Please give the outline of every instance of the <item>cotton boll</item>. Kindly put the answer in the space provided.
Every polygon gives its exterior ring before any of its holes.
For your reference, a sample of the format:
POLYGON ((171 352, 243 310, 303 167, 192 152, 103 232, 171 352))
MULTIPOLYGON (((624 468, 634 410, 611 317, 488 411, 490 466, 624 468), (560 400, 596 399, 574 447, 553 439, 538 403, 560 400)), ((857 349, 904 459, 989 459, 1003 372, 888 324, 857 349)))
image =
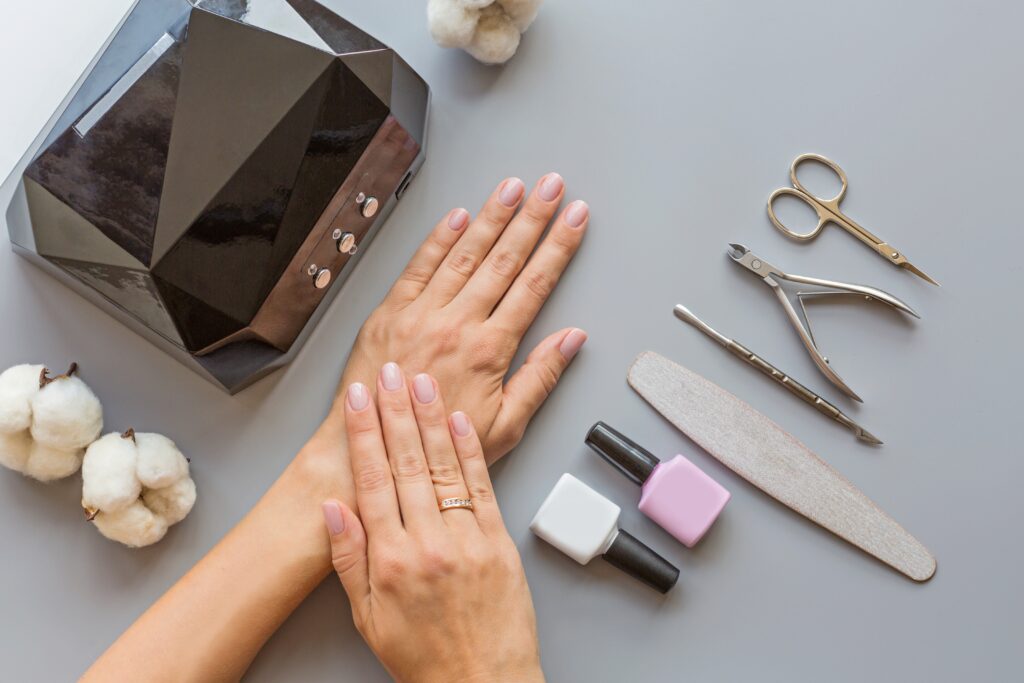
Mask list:
POLYGON ((481 62, 488 64, 500 64, 505 62, 515 54, 520 41, 520 32, 505 11, 497 3, 484 8, 481 12, 473 38, 469 45, 465 48, 468 53, 481 62))
POLYGON ((196 489, 194 481, 187 477, 165 488, 157 489, 149 489, 143 492, 143 500, 146 506, 156 514, 160 516, 170 525, 176 524, 186 517, 191 510, 196 500, 196 489))
POLYGON ((18 472, 24 472, 26 464, 29 458, 32 445, 32 439, 27 429, 21 432, 9 433, 0 432, 0 465, 18 472))
POLYGON ((83 489, 82 506, 89 509, 111 513, 128 506, 139 498, 141 491, 141 484, 136 475, 137 449, 134 440, 117 433, 109 433, 90 445, 86 451, 82 466, 83 489))
POLYGON ((73 376, 63 376, 50 381, 31 398, 32 420, 31 432, 34 439, 38 442, 57 449, 70 450, 86 447, 98 437, 102 428, 102 407, 96 396, 82 380, 73 376))
POLYGON ((137 500, 122 509, 111 512, 100 511, 92 521, 100 532, 107 538, 124 544, 130 547, 141 547, 150 545, 160 540, 167 532, 168 524, 162 517, 153 513, 141 500, 137 500))
POLYGON ((476 29, 479 13, 465 6, 458 0, 429 0, 427 8, 428 24, 432 37, 436 43, 442 47, 461 47, 469 44, 476 29))
POLYGON ((30 454, 23 470, 26 475, 41 481, 47 482, 69 476, 77 471, 82 463, 84 449, 64 450, 52 448, 38 442, 33 442, 30 449, 30 454))
POLYGON ((0 433, 14 433, 29 429, 32 415, 30 403, 31 397, 39 391, 41 375, 45 368, 41 365, 22 364, 7 369, 0 376, 0 433))
POLYGON ((188 476, 188 461, 171 439, 159 434, 137 432, 135 436, 138 452, 136 471, 137 477, 143 486, 152 489, 162 489, 188 476))
POLYGON ((517 29, 521 33, 525 32, 533 22, 539 11, 542 0, 499 0, 507 15, 511 18, 517 29))

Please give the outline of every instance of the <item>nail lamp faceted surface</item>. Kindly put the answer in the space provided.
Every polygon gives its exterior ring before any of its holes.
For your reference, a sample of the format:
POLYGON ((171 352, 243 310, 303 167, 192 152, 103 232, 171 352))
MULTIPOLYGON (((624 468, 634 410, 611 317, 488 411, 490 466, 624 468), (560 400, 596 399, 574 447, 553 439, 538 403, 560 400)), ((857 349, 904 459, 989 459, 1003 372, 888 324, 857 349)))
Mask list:
POLYGON ((234 393, 292 359, 354 265, 355 257, 338 245, 366 247, 423 161, 429 87, 394 51, 313 0, 138 0, 23 158, 7 217, 14 248, 212 381, 234 393))

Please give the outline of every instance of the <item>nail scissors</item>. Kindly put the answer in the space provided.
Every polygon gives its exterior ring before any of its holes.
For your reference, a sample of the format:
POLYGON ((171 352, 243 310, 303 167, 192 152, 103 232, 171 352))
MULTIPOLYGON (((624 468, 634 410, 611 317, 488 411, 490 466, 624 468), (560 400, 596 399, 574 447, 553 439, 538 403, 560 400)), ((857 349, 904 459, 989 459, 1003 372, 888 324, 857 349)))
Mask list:
POLYGON ((734 262, 763 279, 775 292, 792 324, 815 364, 824 375, 845 394, 857 401, 863 401, 829 365, 829 361, 818 348, 812 332, 804 301, 808 297, 842 294, 854 294, 863 296, 868 300, 876 300, 916 318, 921 317, 903 301, 881 290, 871 287, 786 273, 757 256, 742 244, 730 243, 731 250, 727 252, 734 262), (796 298, 802 313, 797 312, 787 292, 783 289, 779 280, 785 280, 819 288, 814 291, 807 292, 797 291, 796 298))
POLYGON ((790 167, 790 176, 793 187, 779 188, 770 195, 767 205, 768 215, 774 226, 785 235, 797 241, 809 241, 817 237, 827 223, 833 223, 838 225, 870 247, 892 264, 910 271, 930 283, 939 286, 937 282, 908 261, 904 254, 880 239, 848 217, 839 209, 848 187, 848 180, 844 171, 833 161, 821 155, 810 153, 797 156, 790 167), (807 204, 817 214, 818 220, 816 227, 808 232, 801 233, 788 228, 777 217, 774 210, 774 202, 781 196, 791 196, 807 204), (841 188, 835 196, 827 199, 816 196, 801 184, 797 176, 798 167, 805 162, 814 162, 827 167, 837 175, 841 183, 841 188))

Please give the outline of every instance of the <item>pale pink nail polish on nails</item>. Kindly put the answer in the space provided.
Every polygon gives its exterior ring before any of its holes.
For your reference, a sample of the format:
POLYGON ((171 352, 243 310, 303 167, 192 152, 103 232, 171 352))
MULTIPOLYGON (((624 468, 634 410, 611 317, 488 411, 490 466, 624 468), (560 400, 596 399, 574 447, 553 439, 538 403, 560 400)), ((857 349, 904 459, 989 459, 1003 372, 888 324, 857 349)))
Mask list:
POLYGON ((504 181, 499 194, 499 201, 507 207, 512 207, 516 205, 520 199, 524 190, 524 186, 521 180, 517 178, 511 178, 504 181))
POLYGON ((538 189, 538 195, 542 200, 550 202, 557 198, 564 186, 564 182, 561 176, 556 173, 549 173, 541 182, 538 189))
POLYGON ((336 536, 344 532, 345 526, 344 519, 340 508, 338 504, 333 502, 324 502, 322 506, 323 515, 330 534, 336 536))
POLYGON ((432 378, 426 374, 418 374, 413 380, 413 392, 416 398, 420 403, 427 404, 432 403, 436 397, 436 393, 432 378))
POLYGON ((468 222, 469 217, 468 212, 463 209, 455 209, 450 215, 448 221, 448 227, 454 231, 459 231, 463 229, 468 222))
POLYGON ((664 462, 603 422, 598 422, 592 427, 585 440, 587 444, 628 478, 641 486, 642 493, 638 507, 647 516, 688 547, 693 547, 704 535, 717 518, 730 498, 728 491, 681 454, 664 462))
POLYGON ((351 409, 357 411, 361 411, 367 407, 369 400, 367 388, 361 383, 356 382, 350 385, 348 389, 348 402, 351 409))
POLYGON ((457 436, 464 437, 469 435, 471 428, 469 419, 463 412, 459 411, 451 414, 451 423, 454 431, 457 436))
POLYGON ((587 334, 582 330, 578 329, 574 329, 568 333, 559 346, 559 351, 567 361, 571 360, 578 352, 587 339, 587 334))
POLYGON ((398 365, 392 361, 384 365, 381 370, 381 378, 383 387, 389 391, 394 391, 400 389, 403 383, 402 373, 398 365))
POLYGON ((589 213, 589 208, 587 204, 581 200, 577 200, 570 204, 565 213, 565 221, 568 226, 575 228, 580 227, 588 217, 589 213))

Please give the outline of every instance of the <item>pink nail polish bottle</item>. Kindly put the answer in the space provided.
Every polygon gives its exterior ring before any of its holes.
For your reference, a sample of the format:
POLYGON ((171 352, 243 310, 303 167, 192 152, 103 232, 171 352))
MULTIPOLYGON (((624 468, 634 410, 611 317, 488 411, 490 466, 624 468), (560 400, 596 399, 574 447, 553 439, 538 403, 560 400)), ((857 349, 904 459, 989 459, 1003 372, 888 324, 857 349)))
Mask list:
POLYGON ((682 455, 678 455, 664 463, 631 440, 602 422, 598 422, 589 431, 585 440, 587 444, 628 478, 643 487, 638 508, 687 547, 693 547, 704 535, 716 519, 730 497, 730 493, 682 455))

